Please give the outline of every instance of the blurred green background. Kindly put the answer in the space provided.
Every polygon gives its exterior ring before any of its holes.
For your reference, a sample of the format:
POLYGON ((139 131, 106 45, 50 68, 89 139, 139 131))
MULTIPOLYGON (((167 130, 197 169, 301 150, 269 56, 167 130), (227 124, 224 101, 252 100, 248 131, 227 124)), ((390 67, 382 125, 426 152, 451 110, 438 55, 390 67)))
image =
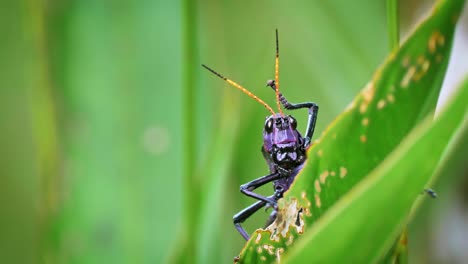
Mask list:
MULTIPOLYGON (((267 173, 267 167, 260 153, 264 117, 269 114, 263 107, 199 66, 204 63, 241 84, 274 107, 274 94, 265 87, 266 80, 274 78, 274 29, 279 29, 281 62, 280 69, 281 89, 291 102, 314 101, 320 105, 316 138, 364 85, 389 51, 387 38, 385 2, 368 0, 352 1, 181 1, 119 0, 115 1, 5 0, 0 3, 0 83, 2 90, 0 105, 1 120, 0 133, 0 263, 169 263, 185 261, 191 263, 226 263, 239 253, 244 241, 232 225, 232 215, 254 201, 238 193, 238 185, 267 173)), ((446 196, 426 206, 410 227, 410 255, 416 263, 445 260, 444 256, 427 254, 442 239, 429 227, 439 218, 453 201, 446 196)), ((430 6, 430 1, 401 1, 400 6, 403 36, 430 6)), ((466 166, 462 171, 453 171, 440 182, 439 193, 447 192, 467 170, 466 166)), ((268 214, 260 212, 245 224, 249 232, 262 225, 268 214)), ((305 129, 306 111, 292 113, 299 122, 300 132, 305 129)), ((463 203, 455 212, 467 213, 463 203)), ((468 233, 466 222, 460 226, 468 233)))

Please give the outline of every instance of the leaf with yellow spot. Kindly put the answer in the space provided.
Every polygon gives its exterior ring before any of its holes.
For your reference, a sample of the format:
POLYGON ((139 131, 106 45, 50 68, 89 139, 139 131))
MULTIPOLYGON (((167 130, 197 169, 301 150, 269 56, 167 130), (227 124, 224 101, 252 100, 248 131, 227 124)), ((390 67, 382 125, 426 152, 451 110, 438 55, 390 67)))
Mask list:
MULTIPOLYGON (((333 250, 320 248, 320 240, 315 239, 315 234, 321 234, 321 238, 327 237, 336 242, 329 247, 349 253, 351 257, 340 261, 364 260, 368 257, 382 257, 386 252, 382 252, 382 243, 370 240, 360 240, 360 234, 355 233, 344 242, 339 232, 329 229, 324 233, 319 230, 321 217, 338 203, 345 208, 354 206, 349 200, 349 191, 359 183, 367 181, 370 173, 387 159, 390 155, 418 124, 422 119, 432 116, 448 63, 456 22, 464 3, 462 0, 450 1, 446 0, 439 3, 431 14, 414 32, 400 48, 388 56, 384 64, 377 70, 372 79, 348 107, 329 127, 309 151, 307 163, 283 199, 279 201, 279 215, 277 221, 265 230, 257 229, 240 254, 239 263, 269 263, 282 259, 297 242, 301 240, 304 232, 308 240, 314 242, 315 248, 305 246, 310 253, 327 251, 330 255, 320 253, 322 262, 333 255, 333 250), (262 250, 252 250, 259 245, 269 245, 275 254, 262 250), (352 247, 354 252, 349 252, 352 247)), ((382 220, 392 213, 392 207, 375 210, 375 221, 382 220)), ((370 219, 359 217, 369 215, 363 214, 348 220, 364 227, 370 219)), ((400 194, 396 189, 388 189, 386 198, 400 194)), ((383 238, 393 241, 397 239, 398 233, 383 238)), ((414 198, 414 189, 402 195, 414 198)), ((304 252, 299 250, 294 252, 300 257, 304 252)), ((346 255, 337 255, 336 262, 346 255)), ((416 191, 420 194, 423 185, 416 191)), ((413 177, 408 173, 405 177, 413 177)))
POLYGON ((306 232, 296 244, 288 252, 286 263, 314 263, 404 263, 401 257, 406 258, 407 245, 406 231, 402 233, 410 217, 421 201, 429 196, 422 195, 422 191, 434 175, 444 154, 457 155, 455 151, 459 144, 466 145, 468 141, 468 79, 467 79, 452 101, 440 116, 434 122, 432 116, 427 116, 425 120, 414 129, 382 163, 361 181, 312 226, 306 232), (390 255, 386 254, 391 248, 396 239, 398 240, 390 255))

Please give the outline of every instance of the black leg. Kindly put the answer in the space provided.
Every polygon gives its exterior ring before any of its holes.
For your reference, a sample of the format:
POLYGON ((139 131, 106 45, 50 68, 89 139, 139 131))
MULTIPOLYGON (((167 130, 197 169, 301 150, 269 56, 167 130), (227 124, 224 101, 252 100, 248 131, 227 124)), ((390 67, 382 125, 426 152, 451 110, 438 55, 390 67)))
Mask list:
MULTIPOLYGON (((235 215, 233 217, 233 221, 236 228, 245 240, 249 240, 249 236, 245 230, 241 225, 244 221, 261 208, 265 206, 267 202, 263 201, 257 201, 257 202, 239 212, 235 215)), ((272 199, 272 196, 268 197, 272 199)))
POLYGON ((273 209, 273 210, 265 224, 264 228, 266 228, 272 224, 275 220, 277 216, 277 210, 273 209))
MULTIPOLYGON (((307 149, 310 145, 312 137, 314 133, 315 126, 319 108, 318 105, 312 102, 309 102, 294 104, 289 103, 286 98, 281 94, 283 93, 279 93, 279 98, 281 103, 285 108, 289 110, 293 110, 303 108, 308 108, 309 110, 309 114, 307 128, 304 137, 305 141, 303 146, 307 149)), ((269 86, 274 90, 276 89, 275 82, 274 80, 271 80, 267 82, 267 86, 269 86)))
POLYGON ((252 197, 270 204, 271 205, 272 205, 274 209, 276 206, 276 200, 271 197, 266 197, 259 194, 253 192, 255 189, 267 183, 274 181, 283 177, 284 177, 282 174, 278 173, 273 173, 268 175, 267 175, 254 180, 240 186, 240 191, 244 194, 248 196, 252 197))
POLYGON ((304 106, 309 108, 308 124, 307 125, 306 132, 304 138, 305 138, 304 147, 306 149, 310 146, 312 138, 312 137, 314 133, 319 106, 314 103, 303 103, 305 104, 309 104, 308 106, 304 106))

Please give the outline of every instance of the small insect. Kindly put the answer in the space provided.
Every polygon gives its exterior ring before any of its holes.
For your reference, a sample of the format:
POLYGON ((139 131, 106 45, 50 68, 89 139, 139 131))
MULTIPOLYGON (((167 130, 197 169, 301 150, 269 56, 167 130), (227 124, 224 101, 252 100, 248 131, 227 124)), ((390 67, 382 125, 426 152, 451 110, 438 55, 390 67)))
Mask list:
POLYGON ((288 101, 279 90, 279 50, 278 31, 276 30, 275 80, 271 80, 267 81, 267 86, 271 87, 275 92, 276 96, 276 102, 279 113, 275 113, 271 107, 242 86, 218 73, 207 66, 202 64, 202 66, 234 87, 239 89, 255 100, 263 105, 272 114, 266 118, 263 130, 263 144, 261 151, 269 167, 270 174, 256 179, 240 186, 240 191, 244 194, 258 200, 258 201, 233 216, 233 221, 236 228, 245 240, 249 240, 249 235, 241 225, 246 220, 257 211, 265 206, 274 208, 268 219, 265 226, 266 227, 273 223, 277 215, 277 202, 290 187, 299 171, 302 169, 307 158, 307 150, 311 145, 311 141, 314 131, 318 113, 319 106, 312 102, 293 104, 288 101), (303 108, 307 108, 309 113, 308 118, 308 122, 304 137, 296 130, 297 126, 297 122, 295 118, 290 115, 285 115, 281 108, 280 103, 285 109, 292 110, 303 108), (257 188, 262 186, 273 181, 274 193, 270 196, 265 196, 252 192, 257 188))
POLYGON ((437 194, 433 189, 427 188, 428 189, 424 189, 423 193, 427 193, 431 198, 437 198, 437 194))

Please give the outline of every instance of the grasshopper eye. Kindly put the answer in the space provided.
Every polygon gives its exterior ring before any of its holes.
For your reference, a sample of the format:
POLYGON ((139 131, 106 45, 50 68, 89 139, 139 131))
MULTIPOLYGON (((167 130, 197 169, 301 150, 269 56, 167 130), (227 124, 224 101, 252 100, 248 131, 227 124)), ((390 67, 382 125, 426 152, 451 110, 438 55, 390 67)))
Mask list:
POLYGON ((274 119, 271 118, 267 119, 265 123, 265 127, 264 128, 267 133, 271 133, 273 129, 273 120, 274 119))
POLYGON ((292 128, 295 129, 296 129, 297 125, 297 122, 295 118, 291 116, 289 116, 289 121, 291 125, 292 128))

